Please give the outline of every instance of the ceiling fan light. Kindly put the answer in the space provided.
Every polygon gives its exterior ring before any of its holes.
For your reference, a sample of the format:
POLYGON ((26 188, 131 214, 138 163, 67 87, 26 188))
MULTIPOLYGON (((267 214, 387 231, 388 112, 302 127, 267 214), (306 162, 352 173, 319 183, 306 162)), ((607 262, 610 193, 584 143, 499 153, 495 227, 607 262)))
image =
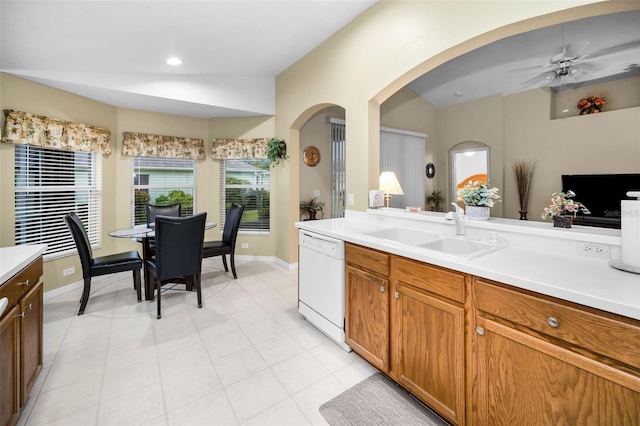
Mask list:
POLYGON ((167 64, 172 65, 181 65, 183 61, 176 57, 171 57, 166 60, 166 62, 167 64))

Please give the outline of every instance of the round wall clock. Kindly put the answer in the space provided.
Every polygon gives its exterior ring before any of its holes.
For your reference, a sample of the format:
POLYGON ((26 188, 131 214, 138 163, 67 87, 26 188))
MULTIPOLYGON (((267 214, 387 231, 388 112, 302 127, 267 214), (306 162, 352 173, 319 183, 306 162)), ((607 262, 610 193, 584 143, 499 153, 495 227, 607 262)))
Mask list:
POLYGON ((320 162, 321 158, 319 150, 313 146, 309 146, 304 149, 303 154, 303 160, 305 164, 312 167, 317 165, 320 162))

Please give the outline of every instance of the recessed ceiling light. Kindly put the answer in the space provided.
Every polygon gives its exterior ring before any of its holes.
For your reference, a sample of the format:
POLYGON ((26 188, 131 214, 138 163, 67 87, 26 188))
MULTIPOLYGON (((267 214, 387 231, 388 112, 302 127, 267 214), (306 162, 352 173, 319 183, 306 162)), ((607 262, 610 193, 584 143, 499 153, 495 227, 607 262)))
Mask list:
POLYGON ((459 91, 455 92, 452 94, 456 97, 461 97, 463 96, 463 92, 459 91))
POLYGON ((182 64, 182 62, 179 58, 175 57, 170 57, 172 58, 167 59, 166 63, 170 65, 178 65, 182 64))

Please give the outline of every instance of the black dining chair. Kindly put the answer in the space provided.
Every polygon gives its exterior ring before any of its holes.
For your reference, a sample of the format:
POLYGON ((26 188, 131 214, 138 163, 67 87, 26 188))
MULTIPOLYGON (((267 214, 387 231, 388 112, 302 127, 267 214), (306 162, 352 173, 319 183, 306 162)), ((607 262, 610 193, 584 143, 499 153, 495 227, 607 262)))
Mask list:
MULTIPOLYGON (((145 206, 145 210, 147 219, 147 226, 151 227, 155 225, 155 219, 158 215, 174 217, 181 217, 181 206, 180 202, 175 204, 167 205, 153 205, 149 204, 145 206)), ((143 238, 139 238, 139 241, 147 244, 148 255, 151 256, 155 255, 155 241, 153 237, 147 237, 145 242, 143 238)))
POLYGON ((72 235, 75 242, 82 266, 83 273, 84 287, 80 302, 80 307, 78 315, 82 315, 85 310, 91 290, 91 278, 98 276, 105 275, 127 271, 133 271, 134 287, 137 292, 138 303, 141 301, 141 277, 142 259, 137 251, 124 252, 106 256, 93 258, 91 246, 86 230, 82 222, 76 213, 70 213, 64 216, 64 220, 72 235))
POLYGON ((237 279, 234 256, 237 236, 243 212, 245 208, 245 205, 232 204, 227 213, 223 231, 222 240, 216 241, 208 241, 204 243, 203 252, 203 258, 207 258, 217 256, 222 256, 223 265, 227 273, 229 271, 225 255, 229 254, 230 258, 231 267, 234 279, 237 279))
POLYGON ((157 319, 161 319, 161 292, 163 284, 176 281, 188 280, 196 286, 198 307, 202 307, 201 285, 200 280, 206 213, 202 213, 187 217, 155 216, 155 231, 156 253, 154 258, 146 260, 147 269, 153 281, 153 287, 157 295, 157 319))

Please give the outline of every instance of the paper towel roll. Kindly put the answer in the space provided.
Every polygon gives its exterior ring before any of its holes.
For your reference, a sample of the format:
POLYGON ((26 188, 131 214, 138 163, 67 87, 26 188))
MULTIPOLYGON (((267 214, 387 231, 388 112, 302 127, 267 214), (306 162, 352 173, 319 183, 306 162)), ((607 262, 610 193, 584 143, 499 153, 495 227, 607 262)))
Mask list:
POLYGON ((621 260, 624 264, 640 268, 640 200, 621 200, 621 260))

